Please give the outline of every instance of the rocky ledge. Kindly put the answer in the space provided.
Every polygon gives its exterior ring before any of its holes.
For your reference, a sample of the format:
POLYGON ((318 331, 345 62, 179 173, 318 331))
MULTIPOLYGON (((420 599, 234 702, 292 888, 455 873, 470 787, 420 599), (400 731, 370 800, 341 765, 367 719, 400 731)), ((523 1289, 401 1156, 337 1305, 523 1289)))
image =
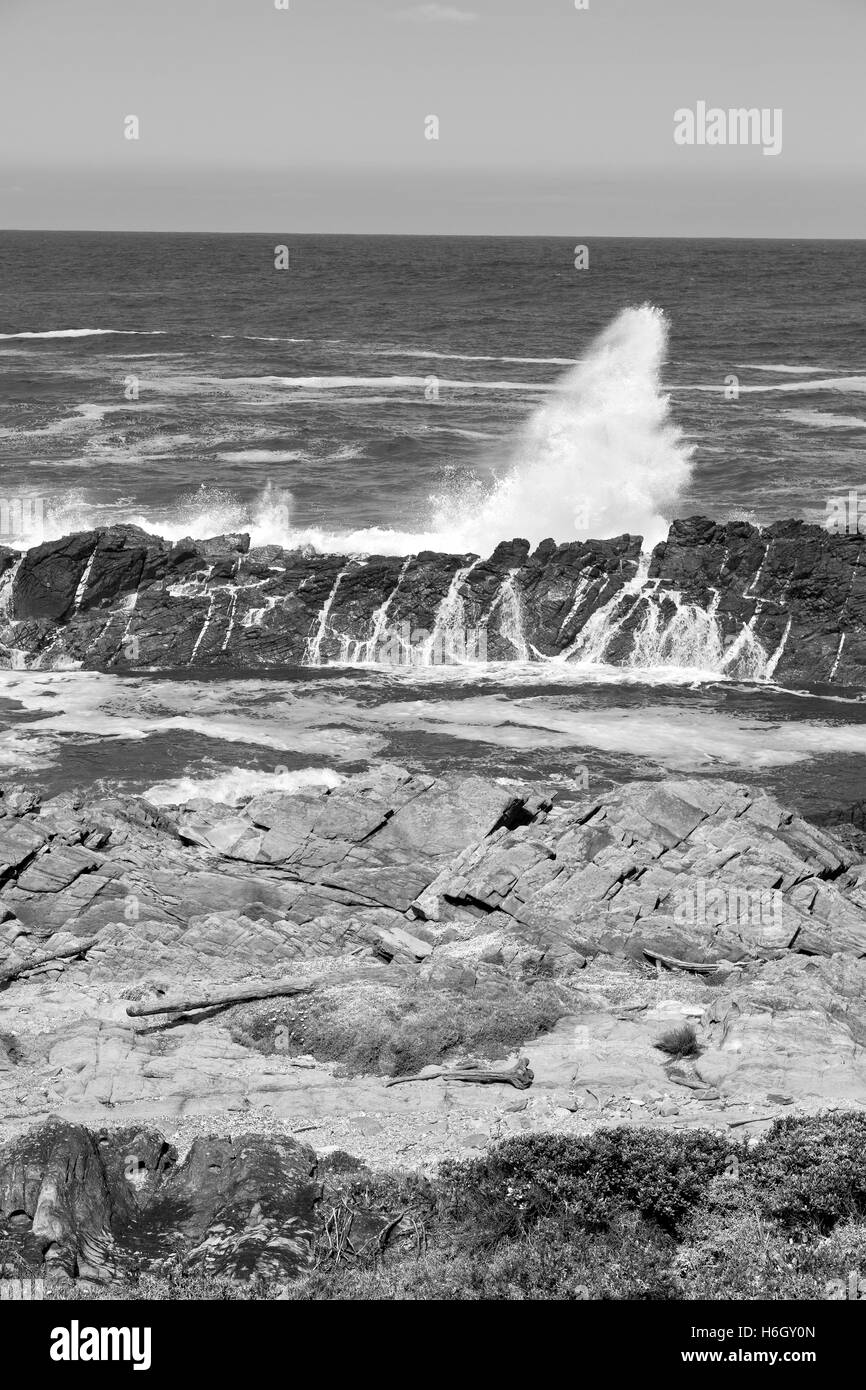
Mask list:
POLYGON ((721 524, 699 517, 674 522, 666 541, 642 558, 640 536, 558 544, 544 540, 533 553, 525 539, 502 542, 488 558, 427 552, 407 557, 322 555, 309 549, 251 548, 246 534, 170 544, 131 525, 83 532, 20 553, 0 548, 0 663, 23 669, 249 668, 332 662, 422 664, 494 660, 603 662, 623 666, 693 666, 738 678, 860 685, 866 653, 864 537, 832 533, 799 521, 783 521, 762 530, 745 522, 721 524))
POLYGON ((130 1259, 158 1269, 167 1257, 238 1277, 292 1275, 308 1257, 315 1157, 304 1144, 422 1168, 523 1129, 575 1133, 623 1120, 658 1126, 760 1127, 775 1115, 859 1106, 866 1094, 866 864, 851 848, 761 793, 724 780, 633 782, 607 794, 568 801, 478 778, 428 777, 386 765, 327 791, 262 795, 235 809, 200 801, 162 813, 135 799, 49 800, 9 787, 0 801, 0 1124, 9 1141, 0 1155, 0 1233, 30 1260, 82 1278, 109 1278, 130 1259), (528 1057, 531 1086, 466 1085, 466 1071, 506 1069, 528 1057), (685 1029, 692 1041, 674 1055, 658 1044, 685 1029), (391 1088, 387 1080, 420 1072, 422 1081, 391 1088), (219 1000, 230 985, 253 998, 219 1000))

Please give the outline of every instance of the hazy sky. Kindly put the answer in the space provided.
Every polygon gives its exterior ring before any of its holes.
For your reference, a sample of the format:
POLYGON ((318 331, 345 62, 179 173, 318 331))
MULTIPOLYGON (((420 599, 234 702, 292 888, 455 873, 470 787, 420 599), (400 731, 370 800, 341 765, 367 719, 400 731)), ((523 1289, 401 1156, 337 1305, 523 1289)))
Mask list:
POLYGON ((0 0, 0 226, 23 228, 536 233, 575 235, 866 236, 866 0, 589 0, 589 10, 576 10, 574 0, 456 0, 453 4, 390 0, 288 0, 288 11, 262 0, 0 0), (678 146, 673 139, 674 111, 704 101, 711 106, 783 109, 783 146, 777 158, 753 146, 678 146), (140 140, 124 139, 124 118, 140 120, 140 140), (439 140, 425 139, 425 117, 439 119, 439 140))

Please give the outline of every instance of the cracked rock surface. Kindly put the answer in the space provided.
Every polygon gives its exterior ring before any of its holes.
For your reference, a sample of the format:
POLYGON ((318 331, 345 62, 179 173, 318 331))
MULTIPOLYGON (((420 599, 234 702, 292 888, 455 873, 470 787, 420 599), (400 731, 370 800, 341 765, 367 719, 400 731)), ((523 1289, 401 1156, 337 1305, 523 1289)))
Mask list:
POLYGON ((380 1166, 429 1167, 510 1134, 539 1129, 570 1133, 625 1121, 665 1126, 755 1127, 782 1113, 857 1106, 866 1100, 866 867, 855 851, 764 794, 732 782, 707 779, 632 783, 558 804, 555 795, 479 778, 429 777, 387 764, 335 787, 257 796, 238 809, 197 800, 169 814, 133 798, 50 799, 7 786, 0 803, 0 968, 13 974, 35 956, 94 939, 86 954, 49 962, 0 984, 0 1221, 29 1257, 78 1278, 107 1278, 128 1259, 201 1261, 210 1272, 291 1274, 307 1256, 314 1199, 313 1152, 341 1148, 380 1166), (359 1034, 384 1020, 423 1035, 423 1019, 438 1015, 442 1026, 430 1063, 507 1068, 526 1055, 536 1078, 526 1094, 438 1078, 388 1089, 382 1069, 350 1072, 321 1044, 322 1026, 359 1034), (127 1005, 248 981, 283 979, 312 986, 304 999, 130 1019, 127 1005), (473 1053, 458 1029, 461 1011, 492 1020, 542 992, 557 1005, 553 1018, 495 1054, 473 1053), (663 1034, 686 1024, 696 1033, 697 1055, 674 1061, 656 1046, 663 1034), (648 954, 719 967, 707 976, 657 966, 648 954), (322 998, 330 1011, 307 1036, 302 1029, 322 998))

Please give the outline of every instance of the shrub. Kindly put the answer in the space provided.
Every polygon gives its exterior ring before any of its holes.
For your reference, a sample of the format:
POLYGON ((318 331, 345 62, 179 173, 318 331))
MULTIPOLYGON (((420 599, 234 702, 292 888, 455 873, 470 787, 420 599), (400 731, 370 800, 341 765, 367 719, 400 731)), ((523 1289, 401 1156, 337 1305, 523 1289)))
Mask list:
POLYGON ((509 1140, 483 1157, 466 1163, 442 1165, 439 1180, 449 1188, 455 1213, 489 1220, 494 1213, 503 1230, 529 1229, 537 1220, 556 1214, 583 1228, 603 1229, 627 1207, 671 1230, 702 1199, 709 1181, 723 1171, 731 1150, 730 1141, 708 1131, 677 1135, 643 1128, 621 1128, 598 1131, 590 1137, 531 1135, 509 1140))
POLYGON ((363 1161, 339 1149, 335 1149, 325 1156, 318 1159, 317 1175, 324 1180, 330 1177, 343 1177, 349 1174, 356 1174, 368 1171, 367 1164, 363 1161))
POLYGON ((866 1115, 852 1112, 804 1117, 788 1117, 776 1121, 771 1129, 749 1153, 747 1173, 763 1212, 790 1228, 799 1229, 811 1226, 828 1233, 840 1220, 866 1216, 866 1115))
POLYGON ((422 1256, 397 1259, 383 1265, 342 1267, 337 1270, 318 1269, 288 1291, 291 1299, 359 1299, 568 1301, 598 1298, 666 1299, 678 1296, 672 1260, 675 1244, 657 1228, 636 1218, 621 1218, 610 1231, 597 1236, 564 1230, 555 1218, 547 1218, 521 1237, 502 1240, 493 1251, 458 1251, 442 1239, 422 1256))
POLYGON ((700 1054, 700 1049, 694 1029, 689 1025, 684 1025, 678 1028, 670 1030, 660 1037, 654 1046, 674 1059, 682 1059, 695 1056, 700 1054))

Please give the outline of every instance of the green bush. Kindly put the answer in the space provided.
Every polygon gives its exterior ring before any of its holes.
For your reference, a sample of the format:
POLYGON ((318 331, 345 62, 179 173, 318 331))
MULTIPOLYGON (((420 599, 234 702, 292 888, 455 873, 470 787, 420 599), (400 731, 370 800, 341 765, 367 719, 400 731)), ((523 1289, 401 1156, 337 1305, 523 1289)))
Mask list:
POLYGON ((496 1213, 499 1226, 505 1231, 526 1230, 537 1220, 556 1214, 583 1228, 602 1230, 625 1209, 633 1210, 673 1231, 687 1212, 701 1201, 710 1180, 722 1172, 731 1153, 731 1142, 707 1130, 678 1135, 642 1128, 621 1127, 585 1137, 530 1135, 509 1140, 481 1158, 462 1164, 444 1164, 439 1180, 450 1189, 454 1210, 478 1219, 496 1213))
POLYGON ((789 1117, 776 1121, 766 1136, 750 1151, 746 1171, 764 1213, 795 1231, 811 1227, 827 1233, 841 1220, 866 1216, 866 1115, 851 1112, 803 1117, 789 1117))

